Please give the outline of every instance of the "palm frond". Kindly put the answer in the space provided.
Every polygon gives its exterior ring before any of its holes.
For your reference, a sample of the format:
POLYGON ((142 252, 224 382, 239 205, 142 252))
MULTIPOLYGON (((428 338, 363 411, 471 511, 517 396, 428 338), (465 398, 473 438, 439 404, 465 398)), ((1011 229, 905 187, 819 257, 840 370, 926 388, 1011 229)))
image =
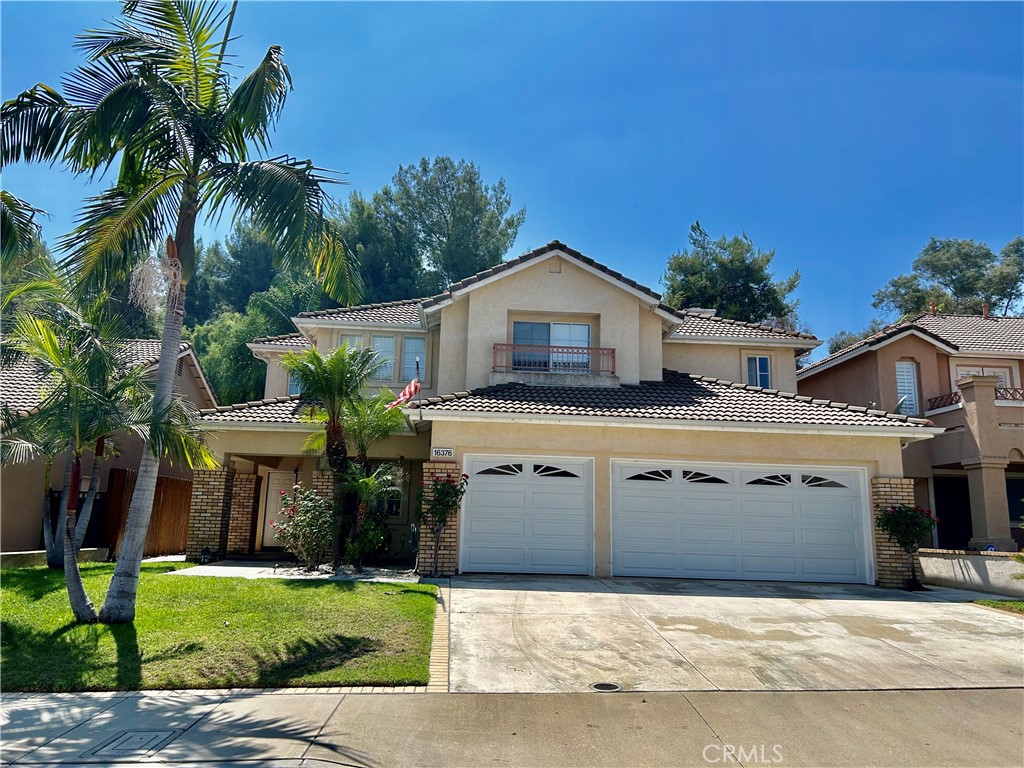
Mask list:
POLYGON ((312 265, 314 275, 324 291, 333 299, 347 305, 358 304, 363 293, 364 287, 359 266, 358 254, 354 249, 348 248, 339 229, 333 220, 328 219, 310 244, 309 259, 312 265))
POLYGON ((291 75, 283 59, 283 52, 281 46, 273 45, 268 50, 260 65, 242 80, 234 90, 227 104, 224 117, 227 129, 234 139, 233 144, 243 153, 239 159, 244 159, 245 141, 254 141, 264 152, 270 146, 269 130, 274 125, 284 106, 288 93, 293 90, 291 75))
POLYGON ((64 159, 65 150, 83 115, 83 110, 71 104, 58 93, 47 85, 40 83, 0 106, 0 168, 16 162, 54 162, 64 159))
POLYGON ((5 190, 0 190, 0 242, 3 246, 0 250, 0 269, 9 275, 17 260, 30 252, 40 234, 40 226, 35 217, 45 215, 44 211, 31 205, 5 190))
POLYGON ((152 178, 135 190, 115 186, 95 197, 89 198, 78 218, 78 226, 62 239, 60 246, 70 252, 63 264, 79 272, 87 279, 100 272, 111 273, 120 270, 125 277, 131 265, 146 258, 151 248, 169 231, 174 231, 181 185, 185 177, 181 172, 173 170, 152 178))

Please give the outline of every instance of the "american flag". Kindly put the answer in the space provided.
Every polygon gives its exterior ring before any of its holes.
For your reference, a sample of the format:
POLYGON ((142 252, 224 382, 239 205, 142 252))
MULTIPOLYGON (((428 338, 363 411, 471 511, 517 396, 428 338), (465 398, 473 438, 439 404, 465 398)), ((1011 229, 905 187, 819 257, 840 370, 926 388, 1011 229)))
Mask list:
POLYGON ((399 396, 393 401, 385 406, 388 410, 406 403, 417 395, 420 391, 421 387, 419 377, 412 380, 403 390, 399 396))

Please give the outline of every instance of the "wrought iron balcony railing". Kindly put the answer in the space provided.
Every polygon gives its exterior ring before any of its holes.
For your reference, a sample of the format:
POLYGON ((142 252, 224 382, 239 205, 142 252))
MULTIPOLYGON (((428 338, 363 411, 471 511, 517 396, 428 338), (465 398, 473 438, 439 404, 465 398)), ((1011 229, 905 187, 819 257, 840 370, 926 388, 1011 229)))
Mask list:
POLYGON ((611 348, 571 346, 550 346, 498 343, 493 346, 493 371, 505 372, 528 371, 553 373, 582 374, 615 373, 615 350, 611 348))

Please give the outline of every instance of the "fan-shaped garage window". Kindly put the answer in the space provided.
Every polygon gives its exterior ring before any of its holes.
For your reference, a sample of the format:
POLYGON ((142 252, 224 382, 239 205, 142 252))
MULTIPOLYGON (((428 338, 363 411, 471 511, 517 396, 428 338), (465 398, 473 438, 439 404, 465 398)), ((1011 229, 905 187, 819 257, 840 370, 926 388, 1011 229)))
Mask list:
POLYGON ((846 488, 849 487, 839 482, 825 477, 814 475, 802 475, 802 482, 804 486, 816 488, 846 488))
POLYGON ((625 478, 631 481, 667 481, 671 480, 672 474, 671 470, 665 469, 652 469, 635 474, 625 478))
POLYGON ((747 482, 748 485, 775 486, 786 486, 791 484, 791 476, 784 474, 771 474, 756 478, 747 482))
POLYGON ((490 475, 513 476, 522 474, 522 464, 517 463, 515 464, 502 464, 486 468, 475 473, 478 475, 490 475))
POLYGON ((686 482, 695 483, 722 484, 728 484, 728 481, 720 477, 697 471, 682 471, 682 477, 686 482))
POLYGON ((535 474, 540 477, 569 478, 579 478, 579 475, 565 469, 550 465, 536 464, 532 466, 535 474))

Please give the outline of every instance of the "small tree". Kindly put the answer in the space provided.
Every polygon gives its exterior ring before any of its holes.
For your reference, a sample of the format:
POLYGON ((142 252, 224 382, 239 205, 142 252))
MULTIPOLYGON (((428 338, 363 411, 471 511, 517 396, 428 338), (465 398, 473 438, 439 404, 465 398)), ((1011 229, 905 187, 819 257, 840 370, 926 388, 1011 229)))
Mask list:
POLYGON ((435 579, 438 575, 438 565, 441 533, 451 518, 459 509, 469 481, 469 475, 463 474, 458 478, 448 473, 444 478, 436 477, 432 480, 428 499, 426 490, 420 493, 418 522, 430 530, 433 537, 433 554, 431 576, 435 579))
POLYGON ((910 589, 915 589, 921 586, 917 576, 915 556, 925 535, 929 534, 938 521, 929 510, 906 504, 896 504, 877 508, 876 522, 879 529, 887 534, 890 542, 894 542, 908 555, 911 571, 910 589))
POLYGON ((366 559, 380 551, 387 542, 387 506, 377 503, 401 496, 401 489, 398 482, 398 469, 395 465, 383 464, 370 473, 365 475, 361 466, 352 467, 349 476, 350 489, 357 495, 359 502, 354 529, 346 544, 346 559, 358 568, 362 566, 366 559))
POLYGON ((337 534, 337 520, 330 503, 315 493, 296 484, 290 497, 282 490, 284 504, 281 518, 271 523, 276 539, 286 551, 295 555, 310 572, 328 560, 332 552, 337 534))

